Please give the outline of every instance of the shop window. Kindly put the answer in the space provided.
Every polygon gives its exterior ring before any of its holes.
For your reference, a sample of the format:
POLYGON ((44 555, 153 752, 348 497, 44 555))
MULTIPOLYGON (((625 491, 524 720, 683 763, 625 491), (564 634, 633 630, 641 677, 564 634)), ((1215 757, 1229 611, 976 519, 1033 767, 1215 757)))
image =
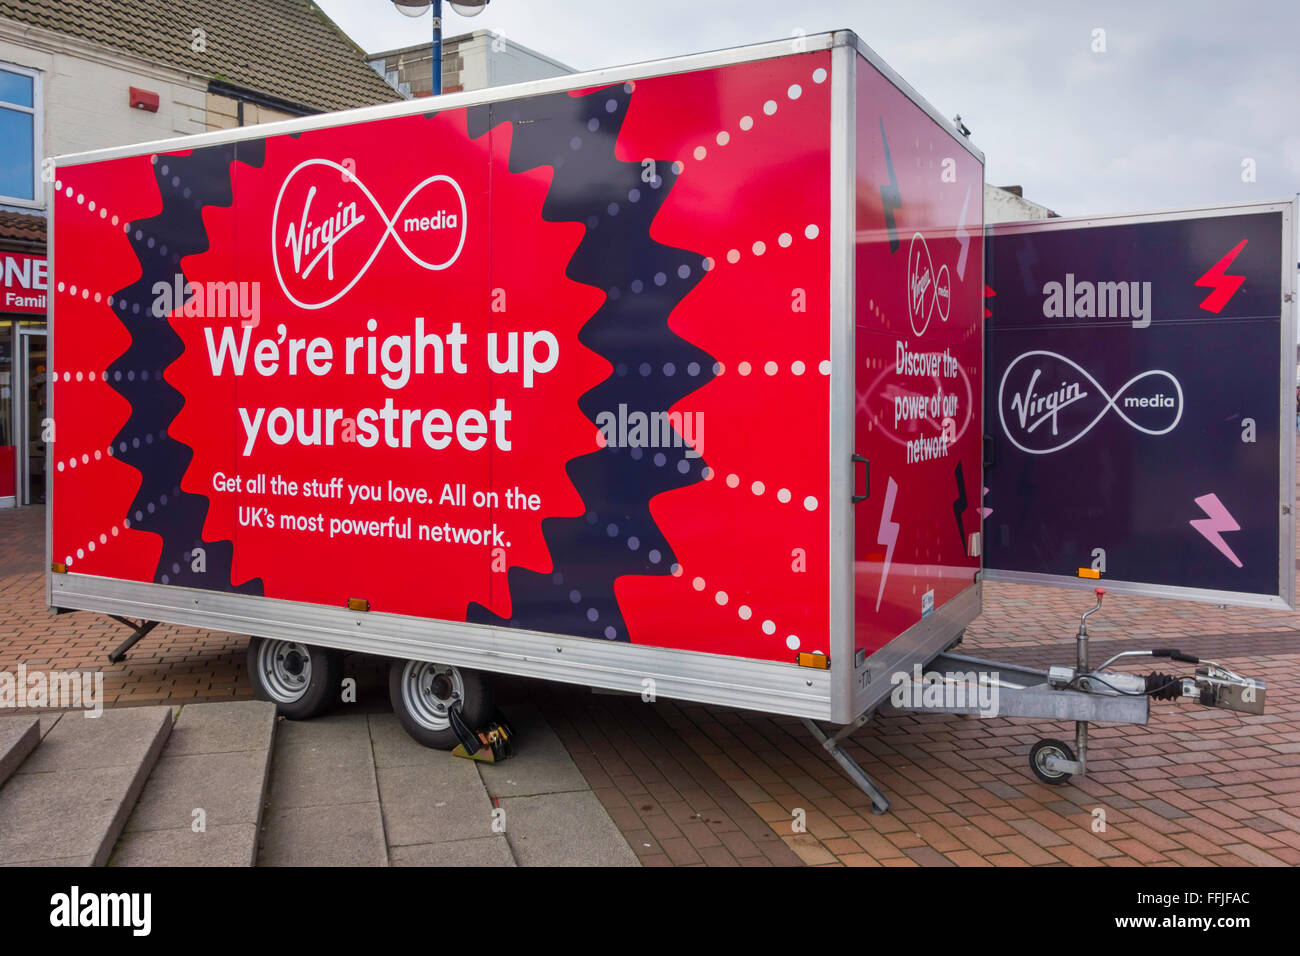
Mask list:
POLYGON ((32 206, 43 205, 39 184, 40 118, 40 100, 39 75, 36 71, 0 62, 0 202, 32 206))

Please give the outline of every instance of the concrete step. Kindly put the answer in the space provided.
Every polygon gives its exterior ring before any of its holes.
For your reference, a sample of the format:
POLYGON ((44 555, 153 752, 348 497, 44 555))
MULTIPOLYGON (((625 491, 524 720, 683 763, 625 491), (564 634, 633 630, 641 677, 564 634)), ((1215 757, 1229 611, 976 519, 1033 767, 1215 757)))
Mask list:
POLYGON ((276 734, 266 812, 258 859, 259 866, 387 866, 389 861, 375 771, 375 762, 366 714, 342 712, 305 721, 281 721, 276 734))
POLYGON ((0 786, 4 783, 39 743, 41 735, 40 719, 35 716, 19 716, 0 719, 0 786))
POLYGON ((172 709, 167 707, 105 709, 99 717, 86 717, 79 710, 62 715, 38 746, 0 788, 0 865, 51 865, 100 866, 105 863, 172 729, 172 709))
POLYGON ((259 832, 266 793, 271 753, 277 725, 274 705, 260 700, 186 705, 181 708, 169 740, 149 777, 111 857, 109 866, 251 866, 256 862, 259 832))
POLYGON ((377 699, 309 721, 280 721, 276 730, 258 861, 258 866, 637 866, 638 860, 541 712, 524 702, 504 708, 516 735, 517 755, 496 767, 422 747, 408 736, 383 700, 377 699))
POLYGON ((516 862, 479 773, 480 763, 421 746, 404 731, 394 713, 371 714, 370 731, 373 744, 378 785, 390 859, 393 866, 516 866, 516 862))

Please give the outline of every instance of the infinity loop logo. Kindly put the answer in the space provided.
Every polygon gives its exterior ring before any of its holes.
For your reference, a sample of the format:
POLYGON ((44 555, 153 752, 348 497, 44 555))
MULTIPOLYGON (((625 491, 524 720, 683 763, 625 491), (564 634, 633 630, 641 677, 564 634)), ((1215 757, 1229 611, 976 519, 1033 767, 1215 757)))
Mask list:
POLYGON ((462 189, 454 179, 445 175, 433 175, 414 186, 389 218, 371 191, 346 167, 327 159, 311 159, 299 164, 288 174, 277 195, 271 228, 272 258, 278 282, 287 298, 302 309, 321 309, 339 300, 363 278, 390 238, 409 260, 425 270, 438 272, 454 264, 463 249, 467 228, 467 207, 462 189))
POLYGON ((1029 454, 1047 454, 1064 449, 1083 438, 1111 409, 1130 426, 1146 435, 1159 436, 1171 432, 1179 423, 1183 409, 1183 392, 1177 379, 1166 370, 1152 369, 1134 376, 1111 397, 1094 377, 1071 359, 1050 351, 1035 350, 1021 354, 1008 365, 999 385, 998 412, 1004 433, 1016 447, 1029 454), (1136 388, 1144 380, 1150 384, 1136 388))
POLYGON ((909 247, 907 278, 907 297, 910 323, 914 334, 919 337, 925 332, 929 325, 934 312, 938 311, 941 321, 947 322, 951 296, 950 274, 946 263, 935 273, 932 260, 925 238, 920 232, 915 232, 909 247))

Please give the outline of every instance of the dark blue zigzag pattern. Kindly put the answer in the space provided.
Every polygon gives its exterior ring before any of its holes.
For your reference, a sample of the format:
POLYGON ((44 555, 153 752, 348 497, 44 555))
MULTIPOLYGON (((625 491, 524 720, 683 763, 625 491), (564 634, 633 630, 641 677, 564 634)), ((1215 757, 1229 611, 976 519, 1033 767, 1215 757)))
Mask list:
MULTIPOLYGON (((570 279, 605 290, 607 301, 581 329, 578 340, 613 363, 615 373, 582 396, 578 405, 594 425, 601 412, 664 411, 714 377, 714 358, 676 335, 668 326, 669 314, 703 277, 703 255, 653 242, 649 228, 677 179, 670 161, 656 160, 653 181, 643 182, 643 164, 617 160, 614 146, 632 93, 627 87, 613 87, 581 96, 554 94, 470 109, 469 130, 475 139, 503 122, 514 125, 508 168, 516 173, 548 165, 555 171, 542 211, 546 221, 584 223, 588 229, 565 271, 570 279)), ((613 587, 620 575, 669 575, 677 558, 649 512, 652 497, 702 480, 705 459, 687 455, 683 447, 643 448, 606 447, 568 462, 565 470, 587 507, 583 517, 543 519, 542 530, 555 566, 550 575, 513 567, 508 573, 513 614, 504 620, 475 602, 468 607, 467 620, 626 642, 627 630, 613 587)))
POLYGON ((164 541, 153 580, 166 584, 256 594, 264 593, 260 578, 251 580, 236 588, 230 584, 233 542, 201 540, 209 503, 207 496, 182 492, 179 484, 193 457, 192 448, 170 436, 168 429, 184 404, 184 397, 163 379, 163 371, 184 351, 184 343, 165 318, 154 315, 155 283, 173 287, 183 257, 208 250, 209 242, 202 219, 202 207, 232 205, 231 167, 235 160, 260 167, 265 153, 261 140, 196 150, 188 156, 157 156, 153 170, 164 205, 158 216, 130 223, 129 240, 142 271, 140 279, 114 294, 114 312, 132 336, 129 348, 107 368, 107 381, 131 406, 131 415, 114 440, 114 456, 141 472, 141 485, 127 515, 134 529, 158 534, 164 541), (202 571, 193 570, 192 554, 195 547, 203 547, 205 555, 202 571))

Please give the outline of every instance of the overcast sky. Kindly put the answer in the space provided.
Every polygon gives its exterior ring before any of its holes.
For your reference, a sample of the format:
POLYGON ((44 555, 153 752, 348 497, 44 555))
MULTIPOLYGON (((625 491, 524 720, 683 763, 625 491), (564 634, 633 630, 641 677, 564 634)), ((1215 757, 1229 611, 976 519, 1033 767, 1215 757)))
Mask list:
MULTIPOLYGON (((581 70, 784 38, 797 29, 812 33, 839 28, 852 28, 946 117, 959 113, 987 157, 986 180, 993 185, 1022 184, 1026 196, 1066 215, 1137 211, 1259 199, 1289 198, 1300 191, 1300 58, 1296 43, 1300 4, 1297 0, 1153 0, 971 3, 967 0, 916 0, 884 3, 844 0, 493 0, 485 13, 470 20, 446 11, 446 35, 488 28, 581 70), (1241 181, 1245 159, 1255 160, 1255 183, 1241 181), (1105 52, 1093 52, 1094 30, 1104 30, 1105 52)), ((430 19, 401 16, 388 0, 316 0, 357 43, 370 52, 419 42, 429 35, 430 19)))

